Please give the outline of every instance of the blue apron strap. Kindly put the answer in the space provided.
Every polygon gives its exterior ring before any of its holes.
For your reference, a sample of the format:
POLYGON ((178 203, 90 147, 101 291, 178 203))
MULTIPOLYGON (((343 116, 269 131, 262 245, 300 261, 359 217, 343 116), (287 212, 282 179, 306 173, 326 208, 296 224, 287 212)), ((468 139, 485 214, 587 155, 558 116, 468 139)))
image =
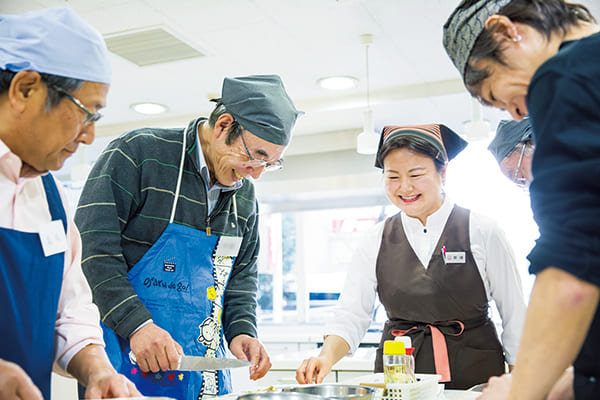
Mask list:
POLYGON ((62 205, 62 201, 52 174, 49 173, 41 177, 42 179, 47 198, 47 202, 49 206, 50 211, 52 220, 61 220, 66 234, 67 230, 67 223, 66 214, 63 206, 62 205))

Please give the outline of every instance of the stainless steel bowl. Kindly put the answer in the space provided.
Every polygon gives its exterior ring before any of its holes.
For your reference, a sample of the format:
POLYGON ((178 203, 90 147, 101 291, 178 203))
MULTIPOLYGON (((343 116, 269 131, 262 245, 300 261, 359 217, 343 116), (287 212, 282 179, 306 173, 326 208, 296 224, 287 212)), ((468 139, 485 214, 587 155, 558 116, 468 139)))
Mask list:
POLYGON ((276 392, 263 392, 249 393, 238 396, 236 400, 321 400, 318 396, 305 393, 293 392, 285 392, 280 391, 276 392))
POLYGON ((375 393, 375 389, 368 387, 356 385, 330 384, 315 384, 313 385, 303 385, 286 387, 282 388, 282 392, 290 392, 316 395, 322 398, 334 400, 372 400, 375 393))

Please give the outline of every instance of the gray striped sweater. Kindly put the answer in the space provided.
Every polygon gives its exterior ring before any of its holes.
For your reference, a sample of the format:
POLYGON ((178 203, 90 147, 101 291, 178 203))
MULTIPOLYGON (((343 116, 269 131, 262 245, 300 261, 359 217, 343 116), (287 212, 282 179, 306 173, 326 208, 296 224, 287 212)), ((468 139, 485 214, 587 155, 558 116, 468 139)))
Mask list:
POLYGON ((92 289, 94 301, 99 308, 103 322, 124 339, 151 315, 139 299, 128 280, 128 272, 162 234, 168 224, 175 192, 184 131, 187 136, 186 155, 182 180, 174 223, 205 231, 209 225, 212 234, 223 236, 242 236, 243 240, 225 292, 222 318, 225 337, 227 341, 240 334, 256 335, 257 258, 259 249, 258 226, 258 208, 253 184, 247 179, 237 191, 222 192, 211 215, 207 215, 207 197, 204 179, 200 174, 197 151, 197 124, 205 119, 201 118, 191 122, 186 129, 164 129, 144 128, 125 133, 110 143, 92 168, 82 192, 75 216, 75 221, 80 231, 83 244, 82 267, 92 289), (235 225, 232 198, 235 192, 238 219, 235 225))

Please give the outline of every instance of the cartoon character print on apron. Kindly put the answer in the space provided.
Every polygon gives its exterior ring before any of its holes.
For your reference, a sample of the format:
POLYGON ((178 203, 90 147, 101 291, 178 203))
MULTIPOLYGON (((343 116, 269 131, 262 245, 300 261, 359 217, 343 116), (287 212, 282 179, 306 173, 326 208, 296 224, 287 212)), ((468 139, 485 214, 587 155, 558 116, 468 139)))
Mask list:
POLYGON ((455 206, 452 211, 432 255, 428 268, 422 265, 406 238, 400 213, 386 221, 376 267, 376 272, 379 298, 387 313, 388 320, 385 324, 375 363, 375 372, 382 372, 382 349, 384 340, 393 340, 394 336, 405 334, 411 337, 414 350, 416 373, 442 374, 442 381, 448 389, 464 389, 487 381, 490 376, 503 374, 505 368, 503 352, 494 325, 488 316, 488 303, 484 285, 470 248, 469 210, 455 206))
MULTIPOLYGON (((186 355, 213 357, 226 357, 221 320, 224 293, 242 238, 208 235, 202 231, 173 223, 182 177, 187 135, 184 134, 182 156, 170 221, 162 235, 129 272, 129 279, 140 299, 150 312, 154 323, 167 331, 182 347, 186 355)), ((103 325, 107 351, 115 368, 134 382, 141 393, 147 396, 166 396, 181 400, 191 400, 231 393, 230 375, 228 370, 212 371, 175 371, 143 372, 131 359, 129 341, 118 336, 109 328, 103 325)))
POLYGON ((65 211, 53 177, 49 172, 42 179, 52 220, 50 224, 42 226, 39 233, 24 232, 0 227, 0 327, 0 358, 17 364, 25 371, 42 393, 44 399, 50 399, 51 373, 54 360, 54 335, 58 305, 64 270, 64 252, 66 248, 66 237, 67 223, 65 211), (49 225, 54 225, 48 230, 49 225))

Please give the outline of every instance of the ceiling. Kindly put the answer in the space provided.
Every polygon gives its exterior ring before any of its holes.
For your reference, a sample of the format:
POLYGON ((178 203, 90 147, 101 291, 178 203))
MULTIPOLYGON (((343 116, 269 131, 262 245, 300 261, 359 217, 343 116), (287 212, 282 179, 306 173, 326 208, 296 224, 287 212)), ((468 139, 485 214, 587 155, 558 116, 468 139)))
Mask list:
MULTIPOLYGON (((0 13, 18 13, 44 7, 65 5, 74 9, 105 36, 119 32, 161 25, 206 56, 141 67, 112 53, 113 80, 104 117, 97 125, 98 144, 104 146, 107 142, 102 137, 115 136, 129 129, 144 126, 183 126, 195 116, 207 116, 213 108, 208 99, 219 95, 223 77, 273 73, 280 75, 297 108, 306 112, 297 122, 293 140, 285 156, 295 156, 354 150, 356 136, 362 129, 362 114, 367 105, 365 48, 360 35, 371 33, 374 41, 369 47, 370 102, 373 110, 376 131, 389 124, 443 123, 465 136, 465 122, 471 119, 474 107, 442 45, 442 25, 459 0, 226 0, 0 0, 0 13), (360 79, 356 88, 336 92, 323 89, 315 83, 319 78, 332 75, 349 75, 360 79), (153 117, 143 116, 130 109, 130 104, 145 101, 159 102, 169 107, 168 113, 153 117)), ((484 107, 483 116, 493 131, 499 120, 510 117, 507 113, 484 107)), ((600 15, 598 0, 580 0, 596 15, 600 15)))

